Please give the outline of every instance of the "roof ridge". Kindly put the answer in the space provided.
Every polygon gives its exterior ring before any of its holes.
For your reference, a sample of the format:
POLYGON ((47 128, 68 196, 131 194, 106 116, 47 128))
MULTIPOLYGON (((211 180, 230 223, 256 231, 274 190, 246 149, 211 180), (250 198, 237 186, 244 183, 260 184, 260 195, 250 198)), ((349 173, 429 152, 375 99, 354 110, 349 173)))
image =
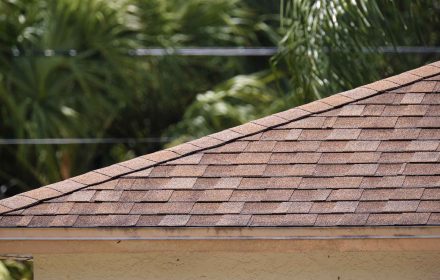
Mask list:
POLYGON ((163 150, 118 163, 55 183, 0 200, 0 215, 32 206, 43 201, 72 193, 90 186, 102 183, 173 160, 208 149, 217 147, 273 128, 279 126, 352 103, 384 92, 388 90, 399 88, 438 74, 440 73, 440 61, 439 61, 390 77, 318 100, 281 112, 277 113, 231 128, 185 143, 163 150))

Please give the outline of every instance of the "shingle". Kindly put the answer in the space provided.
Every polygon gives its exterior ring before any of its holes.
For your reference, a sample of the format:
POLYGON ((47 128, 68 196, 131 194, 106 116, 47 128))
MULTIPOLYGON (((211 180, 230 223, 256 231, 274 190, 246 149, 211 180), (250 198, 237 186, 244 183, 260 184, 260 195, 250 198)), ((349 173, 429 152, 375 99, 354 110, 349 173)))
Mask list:
POLYGON ((265 201, 288 201, 291 196, 293 192, 293 190, 281 189, 282 190, 274 189, 268 189, 265 194, 262 200, 265 201))
POLYGON ((287 165, 283 165, 279 164, 281 165, 268 165, 265 170, 264 173, 265 176, 303 176, 312 175, 315 169, 315 165, 311 164, 299 164, 287 165))
POLYGON ((74 225, 78 217, 77 215, 56 215, 52 220, 49 225, 49 227, 70 227, 74 225))
POLYGON ((239 157, 235 156, 235 158, 234 163, 239 164, 252 164, 267 163, 269 160, 272 154, 270 153, 241 153, 237 156, 239 157))
POLYGON ((417 212, 440 212, 440 202, 438 201, 420 201, 420 204, 418 205, 417 212))
POLYGON ((424 189, 422 188, 402 188, 400 189, 395 189, 390 197, 390 199, 397 200, 419 200, 422 196, 424 189))
POLYGON ((252 121, 252 122, 266 127, 270 127, 282 124, 286 122, 286 119, 280 117, 274 116, 276 115, 273 115, 265 117, 252 121))
POLYGON ((133 170, 129 168, 122 165, 116 164, 113 165, 109 166, 99 169, 96 170, 96 172, 112 177, 118 176, 129 172, 133 170))
POLYGON ((303 178, 299 186, 300 189, 308 189, 329 188, 356 188, 360 185, 363 178, 361 177, 336 177, 332 178, 303 178))
POLYGON ((176 158, 180 155, 176 153, 171 151, 163 150, 161 151, 160 151, 149 154, 142 156, 142 158, 156 162, 161 162, 176 158))
POLYGON ((236 214, 240 213, 244 205, 244 202, 222 202, 217 210, 217 213, 226 214, 236 214))
POLYGON ((363 98, 376 94, 377 91, 372 89, 360 87, 354 89, 340 93, 342 95, 356 100, 359 99, 363 98))
POLYGON ((228 201, 228 200, 231 196, 233 191, 231 190, 205 190, 199 198, 198 201, 228 201))
POLYGON ((352 200, 359 200, 359 199, 361 196, 363 190, 361 189, 336 189, 338 190, 333 190, 328 198, 329 201, 352 200))
POLYGON ((435 175, 437 176, 406 176, 403 186, 406 187, 436 187, 440 186, 440 175, 435 175))
POLYGON ((299 106, 298 109, 301 109, 310 112, 314 113, 324 111, 332 108, 334 106, 329 105, 318 100, 313 102, 312 102, 299 106))
POLYGON ((391 188, 402 187, 405 177, 403 176, 390 176, 388 177, 364 177, 362 180, 362 184, 361 182, 360 187, 365 188, 391 188))
POLYGON ((138 157, 130 160, 129 160, 119 163, 121 165, 129 168, 133 170, 136 170, 149 167, 150 166, 156 162, 149 160, 139 157, 138 157))
POLYGON ((199 164, 200 165, 180 165, 176 166, 169 172, 168 176, 173 177, 191 177, 202 176, 204 173, 207 167, 207 165, 203 165, 199 164))
POLYGON ((221 215, 191 215, 190 218, 187 223, 186 226, 198 227, 214 226, 220 221, 221 217, 221 215))
POLYGON ((393 194, 394 190, 392 189, 365 189, 362 193, 362 195, 360 199, 363 201, 378 201, 389 200, 390 198, 393 194))
POLYGON ((263 190, 234 190, 231 197, 230 196, 230 201, 240 201, 244 202, 249 201, 262 201, 264 197, 266 192, 263 190))
POLYGON ((397 224, 402 225, 425 225, 428 221, 430 214, 431 213, 402 213, 399 218, 397 222, 397 224))
MULTIPOLYGON (((440 225, 440 213, 432 213, 430 216, 428 221, 427 224, 432 225, 440 225)), ((1 224, 1 220, 0 222, 1 224)))
MULTIPOLYGON (((223 141, 217 139, 209 136, 206 136, 189 142, 187 143, 201 148, 206 148, 216 146, 223 143, 223 141)), ((196 150, 195 148, 194 150, 196 150)))
POLYGON ((380 81, 375 82, 362 86, 365 88, 371 89, 375 90, 380 91, 386 90, 394 88, 398 86, 399 85, 391 81, 384 80, 380 80, 380 81))
POLYGON ((335 94, 328 97, 321 99, 321 101, 328 104, 333 106, 337 106, 349 103, 349 102, 353 101, 353 99, 340 94, 335 94))
POLYGON ((369 215, 366 225, 394 225, 398 223, 400 216, 400 214, 372 214, 370 215, 369 215))
POLYGON ((400 140, 413 139, 417 138, 420 132, 420 129, 411 128, 409 129, 363 129, 360 134, 358 138, 358 140, 400 140))
POLYGON ((359 105, 353 104, 351 105, 347 105, 343 107, 339 114, 339 116, 358 116, 362 115, 362 113, 365 107, 365 105, 359 105))
POLYGON ((375 173, 373 174, 376 176, 391 176, 400 175, 402 174, 404 169, 405 169, 406 164, 404 163, 394 163, 392 164, 388 163, 384 163, 379 165, 375 173))
POLYGON ((259 164, 253 165, 249 164, 243 164, 239 165, 236 165, 231 174, 227 175, 239 177, 248 176, 262 176, 266 169, 266 165, 264 164, 259 164))
POLYGON ((99 214, 129 214, 134 205, 134 203, 121 203, 106 202, 102 203, 99 203, 94 213, 99 214))
POLYGON ((402 153, 396 152, 385 152, 381 154, 379 161, 381 163, 406 163, 411 161, 411 160, 414 156, 414 152, 406 152, 402 153))
POLYGON ((190 215, 167 215, 160 221, 159 226, 185 226, 188 221, 190 217, 190 215))
POLYGON ((425 95, 424 93, 406 93, 403 97, 403 98, 400 103, 403 104, 420 104, 422 101, 425 95))
POLYGON ((0 220, 0 227, 24 227, 28 226, 33 216, 2 216, 0 220))
POLYGON ((212 134, 210 136, 217 139, 224 141, 229 141, 237 138, 241 136, 242 134, 239 133, 231 130, 229 129, 226 130, 212 134))
POLYGON ((264 214, 287 213, 287 212, 289 208, 290 204, 288 204, 280 202, 246 202, 243 207, 242 211, 240 212, 243 214, 264 214))
POLYGON ((186 214, 190 212, 194 204, 193 202, 169 202, 165 203, 135 203, 130 213, 131 214, 186 214))
POLYGON ((403 200, 401 201, 388 201, 384 207, 383 211, 388 212, 414 212, 416 211, 419 204, 419 200, 403 200))
POLYGON ((310 201, 325 201, 331 192, 331 190, 325 189, 317 189, 315 190, 295 190, 290 198, 291 201, 301 201, 305 202, 310 201))
POLYGON ((387 202, 385 201, 360 201, 356 209, 356 213, 378 213, 383 212, 387 202))
MULTIPOLYGON (((237 152, 241 152, 245 150, 248 145, 249 142, 247 141, 237 141, 229 143, 220 146, 216 148, 214 148, 208 151, 219 153, 237 152)), ((256 142, 259 143, 261 142, 256 142)))
POLYGON ((253 215, 250 226, 308 226, 312 226, 315 222, 317 215, 309 214, 288 214, 284 215, 253 215))
POLYGON ((177 191, 173 191, 169 201, 178 202, 194 202, 198 200, 199 198, 204 193, 201 191, 187 191, 175 190, 177 191))
POLYGON ((202 153, 199 153, 195 154, 189 155, 167 162, 167 164, 171 164, 175 165, 180 164, 198 164, 201 160, 203 155, 202 153))
POLYGON ((283 118, 287 120, 294 120, 299 118, 310 114, 309 112, 296 108, 295 108, 284 111, 273 115, 283 118))
MULTIPOLYGON (((291 132, 288 130, 268 130, 263 133, 260 139, 261 140, 265 141, 272 140, 278 141, 282 140, 286 140, 287 135, 291 132)), ((299 131, 298 134, 299 135, 301 131, 299 131)), ((295 138, 294 140, 296 140, 295 138)))
POLYGON ((217 222, 216 226, 246 226, 248 223, 251 217, 251 215, 223 215, 219 221, 217 222))
POLYGON ((273 150, 273 152, 313 152, 317 150, 321 143, 320 141, 289 141, 285 142, 277 142, 273 150))
POLYGON ((78 191, 71 194, 66 198, 66 201, 79 202, 86 202, 91 201, 92 198, 96 192, 91 190, 89 191, 78 191))
POLYGON ((338 201, 336 202, 314 202, 311 209, 310 208, 310 213, 347 213, 354 212, 358 204, 358 201, 338 201))
POLYGON ((173 192, 172 190, 150 190, 146 192, 141 192, 141 196, 142 195, 139 201, 150 202, 165 202, 169 200, 173 192))
POLYGON ((240 189, 255 189, 278 188, 296 188, 299 184, 302 178, 298 177, 293 177, 279 178, 273 177, 275 178, 243 178, 239 186, 240 189))
POLYGON ((184 155, 195 151, 200 150, 200 147, 194 145, 189 143, 184 143, 167 149, 180 155, 184 155))
MULTIPOLYGON (((298 136, 298 140, 325 140, 331 132, 331 130, 319 129, 303 129, 299 137, 298 136)), ((292 143, 297 143, 295 142, 294 142, 292 143)), ((308 143, 306 142, 305 142, 303 143, 308 143)), ((276 147, 275 150, 277 147, 276 145, 276 147)))
POLYGON ((137 220, 136 226, 141 227, 147 227, 158 226, 164 216, 162 215, 141 215, 138 221, 137 220))
POLYGON ((440 200, 440 188, 435 188, 437 189, 425 189, 423 193, 422 199, 427 200, 440 200))
POLYGON ((119 201, 123 191, 105 190, 101 190, 103 191, 97 191, 96 195, 95 195, 93 200, 96 201, 119 201))
POLYGON ((194 185, 195 190, 196 189, 234 189, 238 187, 240 183, 243 179, 239 177, 232 178, 228 177, 224 177, 226 178, 198 178, 194 185))
POLYGON ((383 112, 385 108, 385 105, 377 105, 372 104, 374 105, 365 105, 365 107, 362 113, 362 116, 378 116, 382 115, 383 112))
POLYGON ((321 153, 305 152, 301 152, 299 153, 273 153, 271 154, 270 163, 279 164, 300 163, 317 163, 321 156, 321 153))
POLYGON ((106 175, 92 171, 87 173, 71 178, 71 180, 86 185, 94 184, 102 182, 107 180, 111 178, 110 177, 106 175))
POLYGON ((326 117, 318 117, 313 116, 299 120, 295 121, 279 127, 281 129, 305 129, 322 128, 323 125, 326 119, 326 117))
POLYGON ((253 134, 252 134, 248 136, 242 138, 239 140, 246 141, 256 141, 260 140, 261 136, 262 136, 262 132, 259 133, 253 134))
POLYGON ((332 133, 327 137, 327 140, 356 140, 359 136, 361 132, 361 130, 359 129, 334 129, 330 132, 332 133))
POLYGON ((297 201, 293 202, 289 202, 289 206, 290 205, 287 211, 287 213, 298 214, 305 213, 309 213, 313 203, 311 202, 300 202, 297 201))
POLYGON ((440 172, 440 163, 408 163, 405 169, 404 174, 411 175, 424 175, 439 174, 440 172))
POLYGON ((276 141, 256 141, 254 142, 250 142, 246 149, 244 150, 247 152, 272 152, 273 148, 275 147, 276 141))
POLYGON ((261 131, 266 127, 257 124, 251 123, 247 123, 242 125, 241 125, 231 128, 231 130, 239 133, 245 135, 261 131))

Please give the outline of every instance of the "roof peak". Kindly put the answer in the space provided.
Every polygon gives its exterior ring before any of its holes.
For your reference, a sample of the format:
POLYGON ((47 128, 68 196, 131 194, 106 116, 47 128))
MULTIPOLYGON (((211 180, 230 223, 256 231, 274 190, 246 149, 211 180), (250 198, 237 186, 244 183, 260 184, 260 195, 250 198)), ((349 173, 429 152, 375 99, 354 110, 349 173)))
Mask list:
POLYGON ((136 172, 143 170, 205 150, 217 147, 242 138, 246 137, 298 120, 364 99, 380 94, 386 91, 402 87, 435 75, 440 74, 440 61, 412 70, 343 92, 297 107, 271 115, 228 129, 173 147, 99 169, 49 185, 0 200, 0 215, 25 208, 46 200, 56 198, 73 192, 136 172))

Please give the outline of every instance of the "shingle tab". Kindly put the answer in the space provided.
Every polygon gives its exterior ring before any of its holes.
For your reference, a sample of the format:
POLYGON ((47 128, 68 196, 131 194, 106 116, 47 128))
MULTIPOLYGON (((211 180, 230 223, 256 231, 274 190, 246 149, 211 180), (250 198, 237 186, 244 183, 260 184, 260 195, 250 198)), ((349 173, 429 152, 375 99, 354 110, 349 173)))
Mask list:
POLYGON ((295 108, 269 116, 183 144, 94 171, 0 201, 0 227, 222 227, 297 226, 301 227, 378 226, 424 226, 440 225, 440 94, 440 67, 429 65, 295 108))

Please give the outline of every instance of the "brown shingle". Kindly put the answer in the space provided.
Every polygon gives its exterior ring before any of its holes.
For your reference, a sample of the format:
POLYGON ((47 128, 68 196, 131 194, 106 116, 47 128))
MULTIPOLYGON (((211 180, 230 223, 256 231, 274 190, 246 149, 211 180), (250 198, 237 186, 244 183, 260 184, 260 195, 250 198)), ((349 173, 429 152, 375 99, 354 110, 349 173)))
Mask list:
POLYGON ((359 200, 359 199, 361 196, 363 190, 361 189, 336 189, 338 190, 333 190, 328 198, 328 200, 332 201, 347 200, 359 200))
POLYGON ((331 190, 325 189, 318 189, 316 190, 295 190, 290 198, 291 201, 301 201, 305 202, 310 201, 325 201, 331 192, 331 190))
POLYGON ((270 163, 278 164, 299 163, 317 163, 321 156, 321 153, 300 152, 301 153, 274 153, 272 154, 270 159, 270 163))
POLYGON ((315 222, 317 215, 311 214, 287 214, 285 215, 256 215, 252 216, 252 220, 250 222, 250 226, 275 226, 273 225, 280 226, 312 226, 315 222))
POLYGON ((167 215, 160 221, 159 226, 185 226, 189 219, 190 219, 190 215, 167 215))

